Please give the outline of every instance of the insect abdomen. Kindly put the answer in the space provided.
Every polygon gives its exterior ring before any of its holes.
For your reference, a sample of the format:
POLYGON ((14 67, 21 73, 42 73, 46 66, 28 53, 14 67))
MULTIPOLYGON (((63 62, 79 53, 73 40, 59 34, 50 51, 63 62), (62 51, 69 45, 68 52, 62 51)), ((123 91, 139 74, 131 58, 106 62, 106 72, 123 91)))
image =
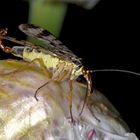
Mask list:
POLYGON ((59 59, 58 58, 53 56, 49 54, 43 53, 43 52, 36 49, 28 50, 30 48, 26 47, 25 48, 23 54, 23 59, 25 59, 29 61, 32 61, 36 59, 41 59, 46 67, 46 68, 50 69, 48 68, 54 68, 54 70, 59 62, 59 59))

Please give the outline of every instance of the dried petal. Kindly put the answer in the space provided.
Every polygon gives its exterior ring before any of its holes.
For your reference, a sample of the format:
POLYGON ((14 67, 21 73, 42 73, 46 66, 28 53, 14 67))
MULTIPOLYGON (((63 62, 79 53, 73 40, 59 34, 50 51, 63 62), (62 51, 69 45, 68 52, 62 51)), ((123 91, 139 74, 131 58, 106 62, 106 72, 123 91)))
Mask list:
POLYGON ((119 114, 103 95, 97 91, 94 92, 93 97, 91 97, 81 116, 79 116, 84 100, 86 86, 75 81, 74 80, 73 87, 73 106, 72 110, 75 123, 71 123, 69 107, 70 100, 69 91, 69 81, 59 82, 52 81, 47 85, 39 90, 37 95, 38 101, 34 98, 34 94, 38 87, 39 87, 50 79, 51 75, 45 70, 43 66, 38 64, 36 61, 32 62, 27 62, 11 60, 4 60, 0 62, 0 139, 5 140, 34 140, 32 139, 41 140, 45 139, 49 140, 102 140, 100 139, 109 140, 136 140, 136 136, 130 132, 127 126, 119 116, 119 114))

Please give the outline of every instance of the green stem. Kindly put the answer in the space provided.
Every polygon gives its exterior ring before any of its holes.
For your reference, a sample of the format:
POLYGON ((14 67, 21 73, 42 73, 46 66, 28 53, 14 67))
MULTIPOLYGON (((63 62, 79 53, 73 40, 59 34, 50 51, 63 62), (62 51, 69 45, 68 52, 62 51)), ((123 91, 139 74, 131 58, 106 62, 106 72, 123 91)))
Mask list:
POLYGON ((31 0, 30 3, 29 20, 30 23, 35 24, 47 29, 54 34, 54 35, 59 36, 64 19, 67 8, 67 5, 60 3, 54 3, 56 4, 50 3, 45 2, 47 3, 45 3, 41 0, 31 0))

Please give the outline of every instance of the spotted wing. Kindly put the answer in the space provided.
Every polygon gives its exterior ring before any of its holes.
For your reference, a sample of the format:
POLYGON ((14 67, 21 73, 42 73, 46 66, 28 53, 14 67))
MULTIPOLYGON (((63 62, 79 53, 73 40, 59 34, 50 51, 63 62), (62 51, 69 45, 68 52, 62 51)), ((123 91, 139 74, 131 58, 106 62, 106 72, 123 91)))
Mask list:
POLYGON ((53 35, 48 31, 38 26, 36 26, 32 24, 21 24, 20 26, 19 24, 19 29, 27 35, 32 37, 36 38, 46 44, 45 46, 45 50, 46 49, 51 52, 55 54, 58 57, 66 61, 69 61, 74 63, 78 65, 81 65, 81 59, 79 58, 70 50, 59 40, 53 35))

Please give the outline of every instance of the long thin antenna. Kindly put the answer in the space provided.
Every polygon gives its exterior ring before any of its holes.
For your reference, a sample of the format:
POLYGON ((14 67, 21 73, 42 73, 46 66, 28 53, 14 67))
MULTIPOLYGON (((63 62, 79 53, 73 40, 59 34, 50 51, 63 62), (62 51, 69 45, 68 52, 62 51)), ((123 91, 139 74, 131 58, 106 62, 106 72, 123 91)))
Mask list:
POLYGON ((93 70, 93 73, 98 72, 117 72, 126 73, 138 76, 140 76, 140 73, 132 71, 121 69, 96 69, 98 70, 93 70))

